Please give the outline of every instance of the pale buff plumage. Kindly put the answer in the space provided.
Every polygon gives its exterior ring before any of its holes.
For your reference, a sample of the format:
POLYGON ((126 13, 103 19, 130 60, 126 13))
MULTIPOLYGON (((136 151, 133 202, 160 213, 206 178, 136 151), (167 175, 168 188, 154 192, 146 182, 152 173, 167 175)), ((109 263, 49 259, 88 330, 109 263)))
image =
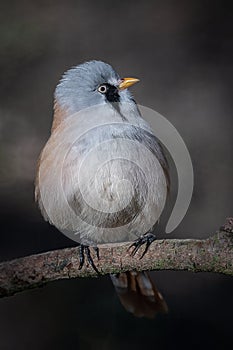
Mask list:
MULTIPOLYGON (((112 67, 102 62, 92 61, 73 68, 66 73, 56 89, 54 107, 54 117, 50 137, 41 153, 38 163, 35 187, 35 197, 44 218, 72 239, 84 245, 95 245, 132 241, 153 228, 159 218, 165 204, 169 180, 167 163, 162 150, 150 127, 141 116, 135 103, 127 89, 122 91, 117 91, 119 99, 116 105, 106 100, 106 96, 101 95, 97 90, 98 84, 107 83, 113 86, 119 86, 120 78, 112 67)), ((146 273, 130 272, 111 277, 122 304, 127 310, 137 316, 153 317, 158 311, 166 311, 167 307, 163 298, 157 290, 146 273)))

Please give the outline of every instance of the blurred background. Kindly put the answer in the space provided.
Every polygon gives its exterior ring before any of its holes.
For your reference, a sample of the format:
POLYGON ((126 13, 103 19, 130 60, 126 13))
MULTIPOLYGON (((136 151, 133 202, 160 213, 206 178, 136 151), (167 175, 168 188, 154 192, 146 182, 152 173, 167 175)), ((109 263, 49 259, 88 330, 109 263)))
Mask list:
MULTIPOLYGON (((165 116, 177 129, 183 138, 190 152, 194 167, 195 185, 193 197, 188 213, 177 229, 169 236, 159 232, 159 237, 205 238, 216 231, 233 212, 232 196, 233 184, 232 148, 233 120, 232 116, 233 48, 233 22, 232 9, 229 1, 174 0, 114 1, 55 0, 22 1, 1 0, 0 5, 0 69, 1 73, 0 94, 0 183, 1 193, 0 200, 1 218, 0 261, 54 249, 76 245, 43 220, 33 200, 33 184, 37 159, 41 149, 49 136, 52 118, 53 92, 62 73, 70 67, 91 59, 100 59, 109 63, 123 76, 138 76, 141 82, 132 89, 138 103, 151 108, 165 116)), ((23 349, 139 349, 148 347, 158 349, 197 349, 227 349, 232 342, 233 279, 226 276, 208 273, 162 271, 153 273, 152 277, 166 299, 169 309, 168 315, 160 315, 154 320, 138 319, 125 312, 119 302, 108 277, 54 282, 40 289, 22 293, 10 298, 0 300, 0 350, 23 349)))

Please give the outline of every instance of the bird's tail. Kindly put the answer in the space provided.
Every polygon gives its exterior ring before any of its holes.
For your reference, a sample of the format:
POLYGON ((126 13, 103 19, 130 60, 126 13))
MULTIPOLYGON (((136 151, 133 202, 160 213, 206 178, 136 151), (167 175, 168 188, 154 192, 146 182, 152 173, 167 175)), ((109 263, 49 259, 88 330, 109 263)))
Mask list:
POLYGON ((131 271, 131 272, 122 273, 114 275, 110 275, 118 296, 122 304, 127 311, 138 317, 154 318, 156 314, 160 312, 165 313, 168 311, 167 305, 162 295, 157 289, 151 279, 149 275, 145 272, 135 272, 131 271))

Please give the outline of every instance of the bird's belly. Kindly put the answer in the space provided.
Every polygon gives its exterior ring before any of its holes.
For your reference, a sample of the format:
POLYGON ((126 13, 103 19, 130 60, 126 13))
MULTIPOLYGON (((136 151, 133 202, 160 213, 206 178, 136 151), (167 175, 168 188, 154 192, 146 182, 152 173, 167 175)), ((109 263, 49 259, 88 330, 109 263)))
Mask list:
POLYGON ((91 245, 132 241, 142 234, 147 232, 158 220, 165 204, 167 190, 165 176, 160 163, 153 153, 136 141, 127 140, 119 138, 98 144, 88 152, 80 152, 80 148, 74 144, 68 152, 64 152, 63 158, 55 151, 53 158, 50 154, 50 164, 43 175, 43 163, 41 168, 43 184, 41 200, 47 216, 50 222, 71 238, 83 244, 91 245))

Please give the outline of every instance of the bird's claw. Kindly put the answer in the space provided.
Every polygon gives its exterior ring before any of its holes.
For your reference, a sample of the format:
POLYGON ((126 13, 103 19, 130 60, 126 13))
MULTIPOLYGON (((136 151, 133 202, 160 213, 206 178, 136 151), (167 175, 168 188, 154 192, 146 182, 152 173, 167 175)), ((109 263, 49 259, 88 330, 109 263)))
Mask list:
MULTIPOLYGON (((85 259, 85 255, 89 264, 90 264, 97 274, 101 274, 100 273, 95 265, 92 257, 91 254, 89 246, 80 244, 79 247, 79 268, 77 269, 81 270, 84 264, 85 259)), ((96 253, 97 258, 99 261, 99 249, 98 247, 94 247, 94 249, 96 253)))
POLYGON ((139 249, 143 244, 146 244, 145 249, 140 258, 141 260, 147 252, 151 244, 156 238, 154 234, 150 232, 147 233, 136 240, 132 243, 128 249, 128 252, 133 246, 133 249, 130 254, 131 256, 135 256, 135 255, 139 249))

